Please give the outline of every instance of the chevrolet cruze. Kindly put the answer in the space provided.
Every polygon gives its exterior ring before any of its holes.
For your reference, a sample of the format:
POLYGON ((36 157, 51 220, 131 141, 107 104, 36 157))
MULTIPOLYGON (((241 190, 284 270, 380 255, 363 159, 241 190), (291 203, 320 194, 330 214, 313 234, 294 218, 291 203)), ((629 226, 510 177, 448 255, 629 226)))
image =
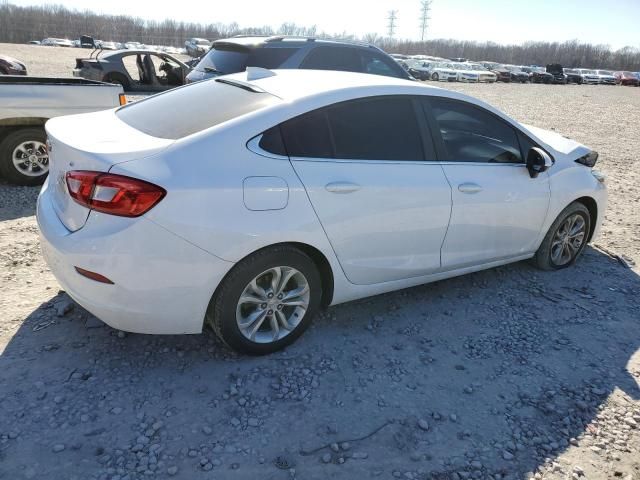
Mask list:
POLYGON ((598 232, 606 205, 605 178, 593 168, 598 153, 558 134, 522 124, 484 103, 459 93, 404 80, 358 73, 250 68, 245 72, 189 85, 109 111, 57 118, 46 123, 50 154, 50 174, 39 195, 37 213, 43 251, 53 273, 71 297, 110 326, 127 331, 158 334, 198 333, 208 324, 232 348, 251 354, 266 354, 285 347, 301 335, 321 307, 527 259, 546 271, 569 267, 598 232))

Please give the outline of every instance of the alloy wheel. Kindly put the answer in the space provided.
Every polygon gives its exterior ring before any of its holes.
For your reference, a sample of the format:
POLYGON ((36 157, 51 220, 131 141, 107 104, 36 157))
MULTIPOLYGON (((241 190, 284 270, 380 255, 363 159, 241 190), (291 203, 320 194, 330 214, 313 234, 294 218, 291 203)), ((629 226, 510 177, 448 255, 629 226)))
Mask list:
POLYGON ((552 240, 550 253, 553 264, 560 266, 566 265, 576 257, 583 245, 586 237, 586 222, 582 215, 576 213, 566 218, 565 220, 556 231, 552 240))
POLYGON ((238 328, 244 337, 253 342, 260 343, 270 343, 278 341, 293 332, 300 323, 309 307, 310 297, 309 283, 304 275, 296 269, 288 266, 278 266, 265 271, 254 278, 244 289, 239 298, 236 309, 236 320, 238 328))
POLYGON ((49 169, 49 158, 46 145, 39 141, 27 141, 19 144, 14 150, 12 156, 13 165, 20 173, 26 176, 33 177, 41 176, 47 173, 49 169))

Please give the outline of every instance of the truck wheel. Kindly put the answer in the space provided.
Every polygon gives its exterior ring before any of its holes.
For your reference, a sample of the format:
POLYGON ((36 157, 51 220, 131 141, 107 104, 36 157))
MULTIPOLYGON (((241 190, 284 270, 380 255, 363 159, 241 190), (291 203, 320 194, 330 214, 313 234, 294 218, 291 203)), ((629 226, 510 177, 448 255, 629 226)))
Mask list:
POLYGON ((0 142, 0 174, 11 183, 28 186, 38 185, 43 183, 49 171, 49 159, 46 144, 46 135, 43 128, 22 128, 11 132, 0 142))
POLYGON ((108 83, 117 84, 121 85, 126 92, 130 88, 130 84, 127 78, 123 75, 116 72, 117 73, 112 73, 108 74, 104 77, 104 81, 108 83))

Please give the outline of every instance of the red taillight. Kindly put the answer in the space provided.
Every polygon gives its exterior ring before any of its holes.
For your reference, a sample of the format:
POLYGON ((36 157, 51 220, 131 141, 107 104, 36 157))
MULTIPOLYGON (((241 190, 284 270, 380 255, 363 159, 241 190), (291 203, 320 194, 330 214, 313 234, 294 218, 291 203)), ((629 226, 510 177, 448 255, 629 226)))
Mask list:
POLYGON ((66 182, 70 196, 78 203, 88 208, 104 213, 128 217, 136 217, 144 214, 154 206, 165 196, 166 192, 163 188, 145 181, 125 176, 92 171, 71 171, 66 173, 66 182))

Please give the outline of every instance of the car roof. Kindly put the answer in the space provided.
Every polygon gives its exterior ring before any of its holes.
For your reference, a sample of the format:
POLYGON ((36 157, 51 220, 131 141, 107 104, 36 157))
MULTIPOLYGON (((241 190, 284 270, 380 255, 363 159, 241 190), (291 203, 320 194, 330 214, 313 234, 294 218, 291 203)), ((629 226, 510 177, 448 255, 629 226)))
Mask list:
POLYGON ((232 37, 223 39, 219 39, 212 42, 212 46, 219 44, 235 44, 247 47, 253 47, 278 46, 285 44, 291 46, 297 46, 309 44, 309 43, 327 45, 339 45, 350 46, 356 48, 378 48, 370 44, 347 40, 338 40, 320 39, 313 37, 282 36, 245 36, 239 35, 232 37))
POLYGON ((100 59, 103 59, 124 54, 153 54, 168 55, 166 52, 148 49, 120 49, 118 50, 114 50, 107 52, 109 53, 104 53, 100 54, 100 59))
POLYGON ((221 77, 217 77, 255 86, 286 101, 294 101, 301 98, 324 94, 330 91, 334 91, 368 88, 373 89, 377 87, 381 89, 398 87, 407 91, 415 90, 415 92, 424 94, 426 90, 442 92, 439 87, 429 86, 409 80, 378 75, 340 71, 293 69, 272 70, 260 69, 254 69, 265 73, 265 77, 252 80, 248 72, 243 72, 221 77))

